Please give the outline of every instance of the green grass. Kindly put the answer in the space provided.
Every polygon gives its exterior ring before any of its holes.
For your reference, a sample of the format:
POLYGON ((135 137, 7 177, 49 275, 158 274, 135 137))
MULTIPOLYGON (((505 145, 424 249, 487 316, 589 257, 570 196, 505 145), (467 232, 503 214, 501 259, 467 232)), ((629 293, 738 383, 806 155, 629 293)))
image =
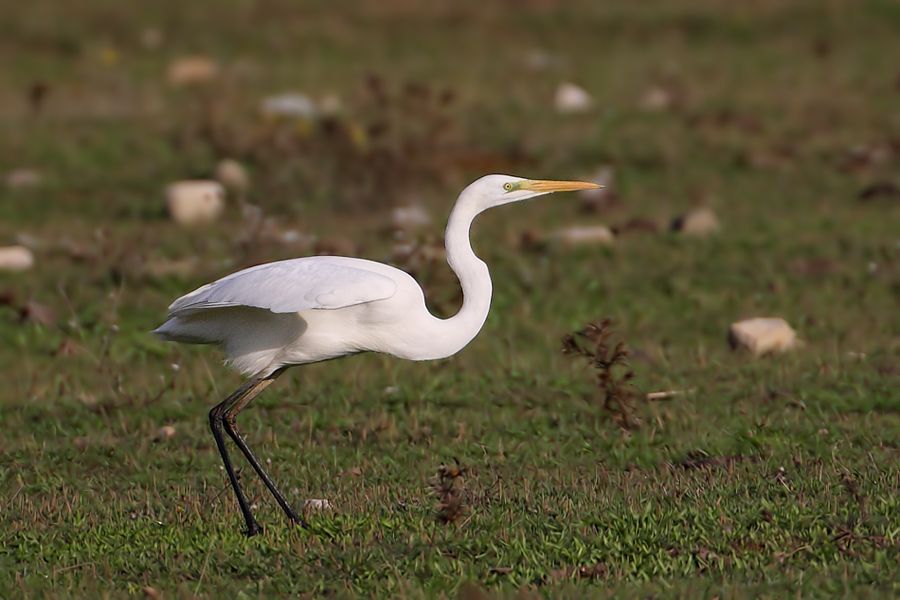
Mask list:
MULTIPOLYGON (((107 0, 69 7, 43 0, 0 11, 0 175, 20 166, 40 169, 44 182, 34 189, 0 189, 0 246, 30 235, 38 263, 29 273, 0 273, 0 427, 0 597, 137 595, 148 585, 168 597, 372 596, 481 598, 483 594, 620 597, 891 596, 900 592, 900 472, 899 463, 900 206, 895 193, 861 201, 860 191, 873 183, 898 183, 900 116, 896 110, 899 11, 892 2, 764 2, 733 9, 716 2, 539 2, 426 5, 397 1, 361 3, 157 3, 136 19, 132 7, 107 0), (241 428, 293 502, 327 497, 335 510, 310 515, 310 530, 291 529, 249 469, 241 471, 266 534, 247 540, 208 427, 205 412, 240 383, 211 349, 166 345, 147 335, 179 294, 242 266, 308 253, 312 249, 248 234, 236 201, 221 222, 196 232, 179 229, 166 219, 162 190, 170 180, 207 176, 225 155, 242 160, 254 178, 247 198, 282 228, 356 242, 361 256, 390 261, 393 241, 383 228, 394 202, 421 200, 436 218, 418 237, 438 240, 452 200, 464 184, 489 170, 556 179, 586 176, 603 163, 614 165, 620 203, 598 214, 583 214, 574 195, 490 212, 475 225, 475 248, 493 269, 493 310, 481 335, 454 359, 416 364, 370 355, 291 370, 241 415, 241 428), (635 403, 640 428, 623 432, 598 403, 585 362, 560 353, 562 336, 607 315, 629 348, 638 391, 691 390, 670 400, 635 403), (619 225, 636 216, 662 223, 697 203, 714 207, 723 231, 707 240, 667 233, 623 235, 612 249, 520 248, 521 233, 584 223, 619 225), (265 94, 292 89, 339 94, 346 108, 331 127, 272 124, 255 109, 265 94), (786 317, 805 343, 791 354, 755 360, 727 348, 727 325, 744 316, 786 317), (203 52, 222 62, 224 78, 196 89, 171 89, 164 81, 172 57, 203 52), (455 523, 441 523, 432 484, 439 466, 464 465, 465 511, 455 523), (593 93, 597 107, 585 115, 558 115, 551 108, 555 86, 572 79, 593 93), (654 84, 676 90, 672 109, 648 113, 638 100, 654 84), (19 312, 29 299, 54 310, 51 324, 22 321, 19 312), (410 81, 455 97, 447 106, 402 91, 410 81), (50 85, 45 106, 35 115, 25 93, 35 80, 50 85), (550 67, 535 72, 524 57, 537 48, 555 57, 550 67), (159 274, 158 265, 195 256, 188 273, 159 274), (157 50, 139 43, 143 28, 159 27, 165 39, 157 50), (365 82, 375 72, 393 100, 380 104, 365 82), (357 135, 378 122, 389 124, 385 137, 357 135), (433 155, 402 147, 440 145, 433 155), (173 425, 176 435, 160 440, 161 426, 173 425)), ((445 265, 412 265, 439 311, 453 312, 459 291, 445 265)))

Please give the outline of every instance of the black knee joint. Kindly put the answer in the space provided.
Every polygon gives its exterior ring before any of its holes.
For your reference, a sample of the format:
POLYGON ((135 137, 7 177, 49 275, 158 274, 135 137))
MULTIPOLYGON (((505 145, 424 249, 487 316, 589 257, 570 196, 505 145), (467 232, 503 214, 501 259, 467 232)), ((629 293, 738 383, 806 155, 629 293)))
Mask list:
POLYGON ((217 429, 223 420, 223 416, 219 406, 216 406, 209 410, 208 416, 210 425, 213 429, 217 429))

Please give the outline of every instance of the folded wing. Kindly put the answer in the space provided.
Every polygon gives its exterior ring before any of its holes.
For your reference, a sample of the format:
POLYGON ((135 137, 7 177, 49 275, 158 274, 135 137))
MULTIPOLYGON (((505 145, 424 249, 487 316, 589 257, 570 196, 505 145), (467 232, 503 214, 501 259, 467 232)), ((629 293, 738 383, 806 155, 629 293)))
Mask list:
POLYGON ((204 286, 174 301, 169 308, 169 318, 207 309, 237 306, 245 306, 267 309, 275 313, 289 313, 312 309, 331 310, 391 298, 398 287, 392 278, 376 271, 382 266, 360 259, 322 256, 294 259, 260 265, 237 272, 204 286))

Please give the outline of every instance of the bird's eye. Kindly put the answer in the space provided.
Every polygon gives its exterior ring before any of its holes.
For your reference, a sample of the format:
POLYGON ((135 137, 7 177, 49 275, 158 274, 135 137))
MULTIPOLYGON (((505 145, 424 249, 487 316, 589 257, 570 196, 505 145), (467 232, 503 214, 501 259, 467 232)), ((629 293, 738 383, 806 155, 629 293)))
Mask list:
POLYGON ((509 192, 513 191, 514 187, 512 183, 508 182, 509 183, 505 183, 503 187, 505 191, 509 192))

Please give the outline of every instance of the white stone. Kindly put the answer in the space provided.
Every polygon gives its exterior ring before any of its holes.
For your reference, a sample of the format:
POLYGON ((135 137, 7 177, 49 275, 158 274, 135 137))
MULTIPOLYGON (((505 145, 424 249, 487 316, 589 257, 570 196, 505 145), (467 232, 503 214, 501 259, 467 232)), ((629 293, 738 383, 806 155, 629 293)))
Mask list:
POLYGON ((783 318, 753 318, 733 323, 730 327, 728 339, 733 348, 742 348, 748 350, 755 356, 784 352, 793 349, 797 344, 796 333, 783 318))
POLYGON ((19 168, 8 173, 6 177, 6 184, 9 189, 24 189, 38 186, 42 181, 42 176, 38 170, 26 168, 19 168))
POLYGON ((315 119, 320 115, 320 111, 313 100, 306 94, 295 92, 290 92, 268 97, 263 100, 261 106, 261 110, 264 115, 270 117, 295 118, 311 120, 315 119))
POLYGON ((343 105, 341 98, 336 94, 330 93, 321 97, 319 102, 318 107, 322 114, 332 116, 341 112, 343 105))
POLYGON ((220 70, 218 64, 210 58, 203 56, 189 56, 173 60, 169 65, 167 72, 167 80, 170 85, 177 86, 185 86, 208 83, 216 79, 219 75, 220 70))
POLYGON ((174 426, 166 425, 159 428, 155 436, 155 440, 163 440, 173 438, 176 434, 176 430, 174 426))
POLYGON ((667 88, 660 86, 654 86, 645 91, 640 100, 640 104, 641 108, 649 112, 660 112, 666 110, 672 106, 673 102, 673 94, 667 88))
POLYGON ((561 113, 568 114, 585 112, 592 107, 593 101, 589 93, 581 87, 571 83, 563 83, 557 89, 554 102, 557 111, 561 113))
POLYGON ((411 205, 395 207, 392 212, 391 216, 394 227, 401 229, 425 227, 432 223, 431 216, 423 206, 416 204, 411 205))
POLYGON ((31 269, 34 265, 34 256, 31 250, 23 246, 17 245, 12 246, 0 247, 0 270, 11 271, 23 271, 31 269))
POLYGON ((225 190, 221 184, 215 181, 195 180, 189 180, 174 183, 168 186, 166 193, 168 210, 171 217, 178 224, 188 226, 213 222, 221 215, 224 209, 225 190))
POLYGON ((714 233, 720 229, 720 225, 718 219, 712 210, 706 207, 694 209, 675 219, 672 224, 672 229, 685 235, 699 237, 704 237, 714 233))
POLYGON ((590 226, 578 226, 570 227, 558 230, 551 234, 551 239, 556 240, 568 246, 600 245, 609 246, 613 245, 615 241, 615 236, 609 228, 603 225, 592 225, 590 226))
POLYGON ((232 159, 224 159, 219 162, 215 170, 215 178, 227 188, 237 191, 245 192, 249 186, 249 176, 243 165, 237 161, 232 159))
POLYGON ((329 500, 325 499, 309 499, 304 502, 304 510, 328 510, 333 508, 332 504, 329 500))

